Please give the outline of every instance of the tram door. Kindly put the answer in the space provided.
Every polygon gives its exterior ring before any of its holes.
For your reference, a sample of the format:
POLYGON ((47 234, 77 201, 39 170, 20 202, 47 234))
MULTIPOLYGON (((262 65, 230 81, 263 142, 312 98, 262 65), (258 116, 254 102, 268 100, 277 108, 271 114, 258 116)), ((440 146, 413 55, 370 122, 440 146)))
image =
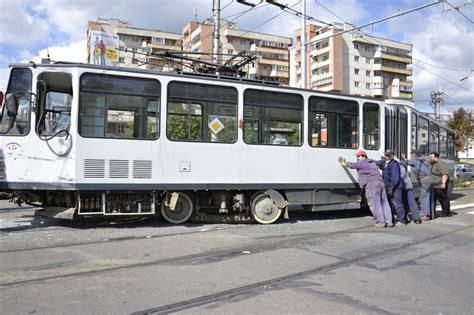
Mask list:
POLYGON ((407 111, 404 107, 395 105, 396 106, 392 106, 386 105, 385 110, 385 150, 394 150, 397 157, 400 158, 402 153, 408 154, 408 130, 407 111))

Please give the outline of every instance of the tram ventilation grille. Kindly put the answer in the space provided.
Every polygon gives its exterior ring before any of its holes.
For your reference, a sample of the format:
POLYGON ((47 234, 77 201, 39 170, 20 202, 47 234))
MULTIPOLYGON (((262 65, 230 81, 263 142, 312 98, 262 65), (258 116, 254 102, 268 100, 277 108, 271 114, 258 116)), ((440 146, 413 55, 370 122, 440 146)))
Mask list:
POLYGON ((152 177, 152 161, 148 160, 134 160, 133 163, 133 178, 136 179, 151 179, 152 177))
POLYGON ((128 178, 129 176, 129 161, 127 160, 109 160, 109 178, 128 178))
POLYGON ((84 177, 87 178, 104 178, 105 176, 105 160, 101 159, 85 159, 84 162, 84 177))

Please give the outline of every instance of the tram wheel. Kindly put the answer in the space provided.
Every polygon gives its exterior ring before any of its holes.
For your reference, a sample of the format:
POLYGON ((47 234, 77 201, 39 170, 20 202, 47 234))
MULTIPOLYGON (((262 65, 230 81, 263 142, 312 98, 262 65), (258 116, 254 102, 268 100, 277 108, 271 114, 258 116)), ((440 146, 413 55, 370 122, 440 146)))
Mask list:
POLYGON ((193 214, 194 208, 194 204, 192 198, 187 194, 179 191, 179 196, 174 209, 172 210, 170 207, 166 206, 166 200, 167 196, 164 197, 161 203, 161 214, 166 221, 173 224, 180 224, 185 222, 189 220, 193 214))
POLYGON ((282 208, 279 208, 275 202, 270 195, 263 193, 259 193, 252 199, 251 206, 251 213, 255 221, 261 224, 270 224, 276 221, 281 216, 282 212, 282 208))

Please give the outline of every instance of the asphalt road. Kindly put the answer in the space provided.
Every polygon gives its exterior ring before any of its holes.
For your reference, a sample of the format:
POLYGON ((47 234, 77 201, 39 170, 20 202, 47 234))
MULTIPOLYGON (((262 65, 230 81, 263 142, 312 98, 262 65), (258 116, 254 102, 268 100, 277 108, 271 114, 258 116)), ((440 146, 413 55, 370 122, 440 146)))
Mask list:
POLYGON ((474 308, 474 253, 473 248, 474 190, 453 194, 452 206, 458 214, 450 218, 440 218, 420 225, 410 224, 405 227, 374 229, 372 218, 362 212, 296 213, 289 220, 266 226, 254 224, 194 224, 173 226, 154 219, 109 222, 104 220, 73 222, 35 217, 33 207, 17 207, 6 201, 0 201, 0 313, 5 314, 98 314, 162 313, 205 314, 302 314, 407 313, 470 314, 474 308))

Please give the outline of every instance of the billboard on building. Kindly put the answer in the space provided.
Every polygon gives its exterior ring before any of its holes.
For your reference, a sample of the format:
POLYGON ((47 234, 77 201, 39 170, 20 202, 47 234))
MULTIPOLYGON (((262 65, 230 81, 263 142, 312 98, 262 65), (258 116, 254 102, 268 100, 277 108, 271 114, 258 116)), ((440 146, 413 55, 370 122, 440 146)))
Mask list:
POLYGON ((97 31, 91 31, 90 61, 91 64, 102 65, 115 65, 118 61, 118 51, 115 49, 119 47, 119 38, 117 35, 111 34, 105 32, 97 31))

